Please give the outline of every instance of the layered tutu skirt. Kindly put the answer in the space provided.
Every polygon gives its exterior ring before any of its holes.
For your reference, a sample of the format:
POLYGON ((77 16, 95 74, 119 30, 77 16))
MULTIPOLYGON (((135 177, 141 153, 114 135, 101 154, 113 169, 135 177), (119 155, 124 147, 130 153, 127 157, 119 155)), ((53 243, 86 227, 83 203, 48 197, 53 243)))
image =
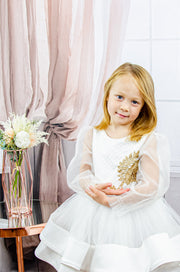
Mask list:
POLYGON ((138 272, 163 271, 180 272, 180 226, 179 217, 166 202, 163 198, 127 214, 119 216, 118 211, 101 205, 83 195, 75 194, 60 206, 51 216, 45 228, 42 232, 40 236, 41 241, 35 253, 37 257, 51 264, 58 272, 72 272, 76 271, 93 272, 138 272))

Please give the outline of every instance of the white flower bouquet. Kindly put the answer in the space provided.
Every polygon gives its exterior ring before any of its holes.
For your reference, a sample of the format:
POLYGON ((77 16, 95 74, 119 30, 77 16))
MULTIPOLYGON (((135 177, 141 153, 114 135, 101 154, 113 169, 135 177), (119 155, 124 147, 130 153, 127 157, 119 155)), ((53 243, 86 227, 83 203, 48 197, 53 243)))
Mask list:
POLYGON ((3 160, 2 179, 2 183, 6 202, 9 213, 11 214, 28 213, 32 211, 31 207, 32 191, 33 182, 30 164, 27 150, 32 147, 36 146, 40 143, 44 143, 48 144, 46 137, 48 133, 41 131, 37 131, 42 121, 33 121, 28 119, 25 115, 19 116, 14 114, 10 114, 10 116, 6 122, 0 122, 0 125, 4 128, 0 130, 0 148, 3 149, 3 160))
POLYGON ((42 131, 38 131, 38 129, 42 121, 32 121, 28 119, 25 115, 19 116, 14 114, 10 114, 10 116, 6 122, 0 122, 0 126, 1 124, 5 130, 0 129, 0 148, 4 150, 10 150, 8 151, 14 150, 25 149, 30 148, 44 142, 45 143, 47 144, 47 140, 45 137, 48 133, 42 131))

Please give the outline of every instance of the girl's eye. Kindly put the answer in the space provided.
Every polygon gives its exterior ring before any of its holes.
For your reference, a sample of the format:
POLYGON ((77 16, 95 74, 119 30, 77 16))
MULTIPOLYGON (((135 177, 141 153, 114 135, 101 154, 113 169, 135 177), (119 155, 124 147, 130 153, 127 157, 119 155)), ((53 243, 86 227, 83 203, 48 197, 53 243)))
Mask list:
POLYGON ((134 104, 134 105, 138 104, 138 102, 134 100, 133 99, 132 104, 134 104))
POLYGON ((117 97, 120 101, 123 97, 121 95, 117 95, 117 97))

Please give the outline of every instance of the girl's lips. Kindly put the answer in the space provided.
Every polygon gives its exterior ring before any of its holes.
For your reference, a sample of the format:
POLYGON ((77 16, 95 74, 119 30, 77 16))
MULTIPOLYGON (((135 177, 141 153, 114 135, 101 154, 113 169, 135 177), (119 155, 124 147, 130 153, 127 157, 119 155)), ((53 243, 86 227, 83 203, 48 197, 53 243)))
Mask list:
POLYGON ((121 114, 116 112, 117 115, 122 118, 127 118, 128 116, 121 114))

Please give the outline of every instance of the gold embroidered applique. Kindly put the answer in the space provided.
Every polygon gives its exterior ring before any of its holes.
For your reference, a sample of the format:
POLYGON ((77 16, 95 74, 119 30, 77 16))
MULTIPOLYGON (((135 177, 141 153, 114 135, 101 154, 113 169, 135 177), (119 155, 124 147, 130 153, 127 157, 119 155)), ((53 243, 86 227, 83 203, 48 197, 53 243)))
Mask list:
MULTIPOLYGON (((127 156, 119 163, 118 168, 118 175, 120 182, 121 180, 121 184, 118 188, 118 189, 123 188, 123 186, 124 184, 129 185, 133 182, 137 182, 136 180, 137 170, 138 172, 139 155, 139 151, 131 153, 129 156, 127 156)), ((115 186, 111 186, 114 187, 111 189, 115 189, 115 186)))

